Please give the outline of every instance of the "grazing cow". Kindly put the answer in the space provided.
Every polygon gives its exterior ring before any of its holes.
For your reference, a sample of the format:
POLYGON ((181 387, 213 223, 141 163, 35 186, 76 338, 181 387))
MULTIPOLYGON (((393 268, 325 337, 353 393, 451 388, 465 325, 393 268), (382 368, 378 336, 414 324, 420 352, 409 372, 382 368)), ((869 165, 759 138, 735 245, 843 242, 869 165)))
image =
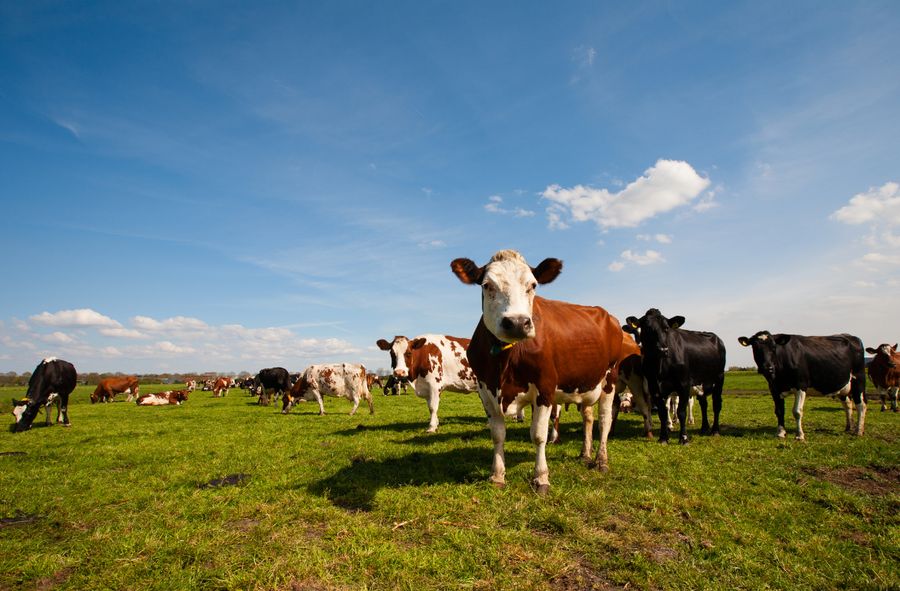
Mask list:
POLYGON ((366 379, 367 387, 371 392, 372 386, 376 385, 384 390, 384 385, 381 380, 381 377, 374 373, 366 373, 366 379))
POLYGON ((898 390, 900 390, 900 355, 897 351, 898 345, 883 344, 876 348, 866 348, 866 352, 875 355, 868 367, 869 377, 879 394, 881 402, 881 411, 884 412, 887 408, 886 401, 890 400, 891 408, 894 412, 898 412, 898 390))
POLYGON ((349 399, 353 404, 350 415, 355 414, 361 400, 366 399, 370 410, 370 414, 374 414, 374 410, 372 397, 367 386, 366 371, 361 364, 329 364, 313 365, 309 367, 301 374, 300 378, 289 391, 284 393, 282 413, 287 414, 290 410, 295 400, 308 399, 313 399, 317 401, 321 415, 325 414, 322 396, 325 395, 349 399))
POLYGON ((128 394, 127 401, 132 401, 135 397, 139 396, 139 384, 137 376, 124 376, 122 377, 111 377, 102 379, 90 397, 91 403, 102 402, 112 402, 116 394, 120 393, 124 393, 128 394))
POLYGON ((57 422, 61 422, 66 426, 70 426, 67 410, 69 395, 74 390, 77 379, 77 374, 73 365, 66 361, 54 358, 46 358, 35 369, 30 378, 26 396, 27 402, 23 404, 14 404, 13 413, 16 419, 12 430, 18 432, 30 429, 38 411, 44 407, 49 423, 49 406, 52 396, 56 395, 57 413, 57 422))
POLYGON ((806 336, 786 334, 772 334, 767 331, 761 331, 749 338, 741 336, 738 340, 741 345, 752 347, 754 359, 758 367, 758 372, 766 378, 775 406, 775 412, 778 422, 777 437, 784 438, 786 433, 784 426, 784 400, 791 392, 795 396, 793 414, 797 424, 797 440, 805 440, 805 435, 802 426, 803 408, 807 392, 835 396, 840 399, 845 411, 845 431, 852 432, 852 409, 847 396, 852 397, 858 412, 858 424, 855 430, 856 435, 863 435, 866 409, 865 396, 866 375, 863 344, 859 338, 848 334, 825 336, 806 336))
POLYGON ((660 421, 660 443, 667 443, 670 432, 667 399, 672 392, 678 396, 677 414, 680 426, 679 442, 687 444, 687 406, 694 386, 701 386, 704 396, 699 397, 702 419, 700 434, 720 434, 719 419, 722 405, 725 365, 725 347, 721 339, 713 333, 680 329, 685 321, 683 316, 665 317, 656 309, 650 309, 639 319, 632 316, 626 319, 627 324, 633 331, 639 331, 642 355, 642 369, 651 398, 657 407, 660 421), (714 419, 711 428, 708 420, 707 407, 707 395, 712 395, 714 419))
POLYGON ((185 386, 186 390, 190 391, 194 391, 196 389, 197 385, 197 384, 196 380, 187 380, 185 386))
POLYGON ((467 351, 467 357, 477 379, 479 394, 489 419, 494 449, 491 481, 500 487, 505 484, 504 444, 506 436, 505 416, 532 404, 531 438, 537 448, 533 485, 541 495, 549 491, 549 472, 546 460, 546 447, 551 407, 558 402, 580 404, 584 421, 584 443, 581 456, 590 459, 592 443, 593 405, 600 401, 600 443, 595 463, 601 471, 608 470, 607 440, 612 418, 612 408, 619 364, 622 358, 623 334, 617 320, 604 309, 545 299, 534 295, 535 286, 553 281, 561 271, 563 262, 554 258, 546 259, 533 269, 517 251, 504 250, 497 253, 481 268, 469 259, 457 258, 451 264, 451 269, 464 284, 480 285, 482 313, 467 351))
POLYGON ((187 401, 190 390, 186 390, 166 391, 158 393, 144 394, 137 398, 136 403, 139 406, 151 406, 174 405, 180 405, 182 402, 187 401))
POLYGON ((270 402, 268 391, 272 389, 275 397, 290 392, 291 387, 289 374, 286 369, 279 367, 266 368, 259 371, 251 387, 251 394, 259 394, 258 404, 268 406, 270 402))
POLYGON ((416 395, 427 402, 430 415, 429 425, 426 431, 430 433, 436 432, 439 424, 438 413, 441 393, 447 390, 462 393, 477 392, 478 388, 474 374, 466 357, 466 350, 469 345, 469 339, 437 334, 425 334, 412 339, 402 336, 396 336, 389 342, 381 338, 376 343, 380 349, 390 352, 393 379, 403 381, 408 380, 412 385, 416 395))
POLYGON ((203 385, 201 389, 203 391, 212 391, 214 387, 216 380, 211 378, 212 379, 207 379, 203 381, 203 385))
POLYGON ((214 397, 227 396, 228 392, 230 388, 235 386, 235 382, 233 378, 229 377, 219 377, 215 382, 213 388, 214 397))

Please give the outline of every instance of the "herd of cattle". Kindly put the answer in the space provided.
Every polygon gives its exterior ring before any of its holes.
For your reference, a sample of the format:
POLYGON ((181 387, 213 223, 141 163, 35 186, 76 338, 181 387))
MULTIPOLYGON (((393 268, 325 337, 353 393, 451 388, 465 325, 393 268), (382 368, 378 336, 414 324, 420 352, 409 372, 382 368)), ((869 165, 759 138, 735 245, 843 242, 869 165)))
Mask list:
MULTIPOLYGON (((487 415, 494 448, 491 481, 499 486, 505 483, 504 447, 507 415, 521 418, 525 407, 532 407, 531 438, 537 448, 533 485, 540 493, 549 490, 549 477, 545 449, 547 441, 557 441, 560 405, 576 404, 582 415, 584 428, 582 456, 604 472, 608 467, 607 440, 619 409, 633 406, 643 417, 645 435, 652 439, 652 409, 658 413, 661 442, 667 442, 673 427, 671 413, 678 417, 680 443, 687 443, 688 410, 695 397, 701 407, 701 434, 718 435, 725 370, 725 345, 715 333, 686 330, 684 316, 667 317, 654 308, 639 317, 629 316, 623 325, 603 308, 545 299, 535 295, 536 286, 552 282, 562 271, 562 261, 550 257, 532 268, 516 250, 499 251, 483 267, 464 257, 451 262, 451 269, 461 282, 481 287, 481 314, 471 339, 435 334, 377 340, 378 347, 390 353, 392 373, 385 384, 359 364, 314 365, 295 375, 280 367, 263 369, 254 377, 237 384, 233 378, 219 378, 202 385, 216 396, 225 396, 231 387, 240 386, 259 396, 259 404, 270 404, 270 395, 282 397, 282 412, 287 413, 297 401, 315 400, 324 415, 323 395, 350 399, 353 415, 363 399, 374 414, 371 388, 375 383, 387 391, 407 384, 427 403, 430 415, 427 432, 436 432, 441 392, 478 392, 487 415), (599 408, 599 446, 592 460, 594 405, 599 408), (712 398, 712 423, 708 416, 708 398, 712 398)), ((874 355, 867 373, 880 395, 884 411, 887 403, 897 412, 900 362, 896 344, 864 349, 860 338, 851 335, 811 336, 776 334, 763 330, 737 340, 742 346, 751 347, 758 370, 767 380, 778 423, 777 437, 785 437, 785 398, 792 394, 798 439, 805 439, 802 422, 805 397, 809 392, 834 396, 841 401, 846 415, 845 431, 863 435, 866 411, 866 365, 864 351, 874 355), (859 417, 853 425, 854 406, 859 417)), ((26 399, 16 401, 14 430, 28 430, 39 410, 57 404, 57 421, 68 425, 67 400, 76 383, 75 367, 60 359, 44 359, 31 376, 26 399)), ((118 393, 126 393, 140 405, 181 404, 198 384, 189 381, 185 389, 141 396, 135 376, 104 379, 91 396, 91 402, 109 401, 118 393)))

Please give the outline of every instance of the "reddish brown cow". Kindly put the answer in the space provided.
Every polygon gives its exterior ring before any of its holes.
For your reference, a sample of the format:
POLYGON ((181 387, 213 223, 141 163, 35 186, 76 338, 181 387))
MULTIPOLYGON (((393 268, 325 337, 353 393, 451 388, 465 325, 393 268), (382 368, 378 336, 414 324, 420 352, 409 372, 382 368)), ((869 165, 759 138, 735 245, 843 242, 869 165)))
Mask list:
POLYGON ((92 403, 101 402, 109 402, 113 401, 116 394, 121 393, 128 393, 127 401, 132 401, 135 397, 139 396, 139 384, 137 376, 125 376, 123 377, 113 377, 102 379, 90 397, 92 403))
POLYGON ((370 391, 374 385, 378 385, 383 390, 384 386, 381 380, 380 376, 374 373, 366 373, 366 379, 367 387, 370 391))
POLYGON ((898 390, 900 390, 900 355, 897 351, 898 345, 881 344, 878 348, 867 347, 865 351, 875 356, 868 367, 868 375, 879 394, 881 401, 881 412, 885 411, 887 407, 886 401, 890 400, 891 408, 894 412, 898 412, 898 390))
POLYGON ((602 471, 608 470, 607 440, 612 418, 612 407, 619 364, 623 357, 623 335, 619 321, 603 309, 544 299, 534 295, 535 286, 553 281, 562 270, 562 261, 550 257, 533 269, 518 252, 506 250, 496 253, 487 265, 479 267, 469 259, 455 259, 450 267, 463 283, 482 286, 482 314, 467 351, 468 360, 476 375, 483 406, 489 415, 494 449, 491 482, 501 486, 505 484, 504 444, 506 433, 504 414, 511 414, 523 406, 534 405, 530 437, 537 447, 533 485, 540 494, 549 491, 549 472, 546 461, 546 445, 551 407, 556 403, 575 403, 581 406, 585 429, 582 456, 590 460, 592 444, 593 404, 600 402, 600 444, 594 464, 602 471))
POLYGON ((234 379, 229 377, 220 377, 216 379, 216 380, 212 389, 215 397, 226 396, 228 393, 229 389, 235 385, 234 379))

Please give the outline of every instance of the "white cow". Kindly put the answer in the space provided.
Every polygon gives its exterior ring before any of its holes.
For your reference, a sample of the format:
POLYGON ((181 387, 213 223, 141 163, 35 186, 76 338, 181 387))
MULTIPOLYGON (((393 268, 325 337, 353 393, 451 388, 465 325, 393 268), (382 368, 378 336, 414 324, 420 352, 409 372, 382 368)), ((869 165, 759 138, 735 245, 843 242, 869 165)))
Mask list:
POLYGON ((373 400, 367 385, 366 370, 363 365, 342 363, 340 364, 322 364, 309 366, 300 376, 289 392, 283 394, 283 406, 282 413, 287 414, 296 400, 317 400, 321 415, 325 414, 322 396, 325 395, 350 399, 353 404, 350 415, 355 414, 361 400, 366 399, 371 414, 374 414, 373 400))

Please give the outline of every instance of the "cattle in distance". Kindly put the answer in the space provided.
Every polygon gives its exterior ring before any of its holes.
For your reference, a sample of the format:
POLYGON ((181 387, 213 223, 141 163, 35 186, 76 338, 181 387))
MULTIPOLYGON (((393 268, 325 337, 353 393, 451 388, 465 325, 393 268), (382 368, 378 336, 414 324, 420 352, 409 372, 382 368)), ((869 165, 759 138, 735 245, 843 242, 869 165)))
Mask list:
POLYGON ((867 347, 865 351, 875 356, 868 366, 868 374, 879 395, 881 403, 881 411, 884 412, 887 408, 888 401, 893 412, 898 412, 898 390, 900 390, 900 355, 897 351, 898 345, 881 344, 876 348, 867 347))
POLYGON ((866 376, 863 344, 859 338, 848 334, 840 334, 828 336, 807 336, 787 334, 772 334, 766 330, 758 332, 751 337, 741 336, 738 340, 741 345, 751 347, 758 371, 767 381, 774 404, 778 425, 776 436, 783 439, 786 433, 784 425, 784 398, 794 393, 793 415, 797 424, 796 440, 805 440, 802 423, 804 403, 807 393, 817 393, 836 397, 841 400, 845 413, 845 431, 863 435, 866 410, 865 395, 866 376), (858 412, 858 424, 853 428, 851 398, 858 412))
POLYGON ((104 402, 112 402, 117 394, 125 392, 128 396, 127 401, 131 401, 140 395, 139 390, 139 379, 135 376, 115 376, 102 379, 90 397, 91 403, 104 402))

